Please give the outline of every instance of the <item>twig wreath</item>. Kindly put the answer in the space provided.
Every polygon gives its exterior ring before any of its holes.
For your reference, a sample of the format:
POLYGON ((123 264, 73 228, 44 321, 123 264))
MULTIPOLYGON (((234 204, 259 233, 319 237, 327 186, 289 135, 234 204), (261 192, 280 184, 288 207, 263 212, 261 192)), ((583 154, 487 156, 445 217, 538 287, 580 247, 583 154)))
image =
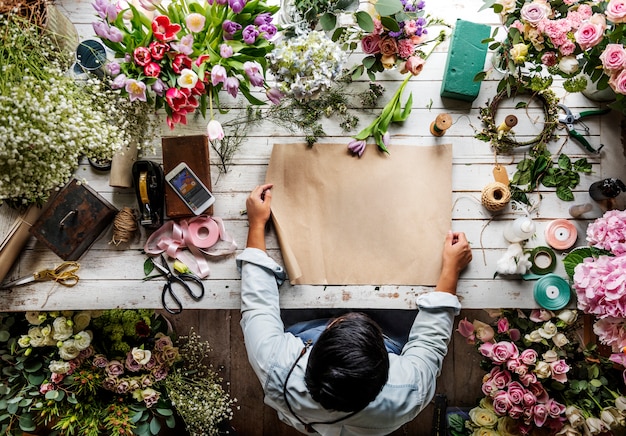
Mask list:
MULTIPOLYGON (((555 130, 558 125, 558 104, 559 100, 553 91, 548 88, 538 91, 534 91, 523 83, 520 83, 509 88, 505 88, 497 93, 495 97, 484 107, 480 108, 480 117, 485 127, 481 132, 475 135, 476 138, 486 142, 490 142, 496 153, 501 154, 510 153, 515 147, 532 146, 536 149, 544 147, 546 143, 556 138, 555 130), (542 130, 537 136, 526 141, 517 141, 511 133, 499 130, 495 120, 495 115, 499 105, 502 100, 519 94, 529 94, 531 98, 535 98, 539 100, 543 106, 544 116, 544 125, 542 130)), ((518 103, 517 107, 527 106, 527 103, 518 103)))

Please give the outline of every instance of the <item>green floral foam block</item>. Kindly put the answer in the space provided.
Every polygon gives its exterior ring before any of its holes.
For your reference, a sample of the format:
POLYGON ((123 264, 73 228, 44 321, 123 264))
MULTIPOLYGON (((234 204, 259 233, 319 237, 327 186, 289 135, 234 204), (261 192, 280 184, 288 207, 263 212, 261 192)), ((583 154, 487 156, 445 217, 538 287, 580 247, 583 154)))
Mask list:
POLYGON ((481 82, 474 82, 475 75, 483 71, 488 45, 480 42, 490 37, 491 30, 490 26, 457 19, 450 45, 440 93, 442 97, 472 102, 478 95, 481 82))

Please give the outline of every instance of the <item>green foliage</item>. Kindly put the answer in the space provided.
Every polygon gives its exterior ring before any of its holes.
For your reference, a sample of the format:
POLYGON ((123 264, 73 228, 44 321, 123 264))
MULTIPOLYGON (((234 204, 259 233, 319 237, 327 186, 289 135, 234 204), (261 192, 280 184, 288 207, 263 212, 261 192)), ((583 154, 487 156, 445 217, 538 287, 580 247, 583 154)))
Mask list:
POLYGON ((605 255, 614 256, 611 252, 598 248, 592 247, 579 247, 571 251, 563 257, 563 262, 566 272, 571 280, 573 279, 574 271, 576 265, 583 262, 585 258, 596 258, 600 256, 605 255))
POLYGON ((541 185, 550 188, 556 188, 557 197, 564 201, 573 201, 574 197, 572 191, 580 182, 580 173, 586 174, 591 173, 591 165, 585 157, 572 162, 567 155, 561 153, 555 163, 547 149, 543 148, 518 163, 514 174, 511 180, 511 191, 513 199, 526 204, 531 204, 526 194, 535 190, 541 185))

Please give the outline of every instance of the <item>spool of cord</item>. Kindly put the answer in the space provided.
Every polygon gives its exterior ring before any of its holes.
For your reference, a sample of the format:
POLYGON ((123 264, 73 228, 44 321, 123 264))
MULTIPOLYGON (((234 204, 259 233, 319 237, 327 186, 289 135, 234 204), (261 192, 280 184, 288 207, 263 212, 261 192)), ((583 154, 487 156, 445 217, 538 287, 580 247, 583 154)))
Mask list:
POLYGON ((137 220, 135 212, 130 207, 125 207, 117 213, 113 222, 113 234, 110 243, 117 245, 128 242, 133 238, 134 234, 138 227, 137 224, 137 220))
POLYGON ((452 119, 450 115, 446 113, 438 115, 434 121, 430 125, 430 131, 433 136, 437 136, 439 137, 445 135, 446 131, 452 124, 452 119))
POLYGON ((571 296, 571 290, 567 281, 555 274, 549 274, 542 277, 535 283, 534 290, 534 300, 543 308, 549 310, 559 310, 565 307, 569 303, 571 296))
POLYGON ((492 182, 484 187, 481 194, 481 202, 484 207, 490 211, 499 211, 506 207, 510 200, 511 194, 508 186, 500 182, 492 182))
POLYGON ((530 271, 534 274, 541 275, 549 274, 555 270, 557 260, 556 255, 550 247, 544 246, 538 246, 531 251, 531 254, 529 259, 531 263, 530 271))

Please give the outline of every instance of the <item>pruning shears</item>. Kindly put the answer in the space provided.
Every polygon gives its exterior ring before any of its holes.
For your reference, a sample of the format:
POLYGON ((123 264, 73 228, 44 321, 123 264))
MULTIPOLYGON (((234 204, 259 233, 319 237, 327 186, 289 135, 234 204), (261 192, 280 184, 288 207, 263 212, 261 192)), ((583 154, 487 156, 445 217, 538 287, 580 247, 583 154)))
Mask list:
POLYGON ((564 115, 559 115, 558 121, 566 126, 569 135, 585 148, 588 151, 597 155, 604 146, 602 143, 599 148, 595 149, 591 146, 585 137, 575 129, 574 124, 579 123, 583 128, 586 134, 589 134, 589 127, 581 119, 591 116, 607 114, 611 109, 607 108, 605 109, 584 111, 574 115, 569 108, 563 104, 558 104, 558 107, 562 109, 565 113, 564 115))

